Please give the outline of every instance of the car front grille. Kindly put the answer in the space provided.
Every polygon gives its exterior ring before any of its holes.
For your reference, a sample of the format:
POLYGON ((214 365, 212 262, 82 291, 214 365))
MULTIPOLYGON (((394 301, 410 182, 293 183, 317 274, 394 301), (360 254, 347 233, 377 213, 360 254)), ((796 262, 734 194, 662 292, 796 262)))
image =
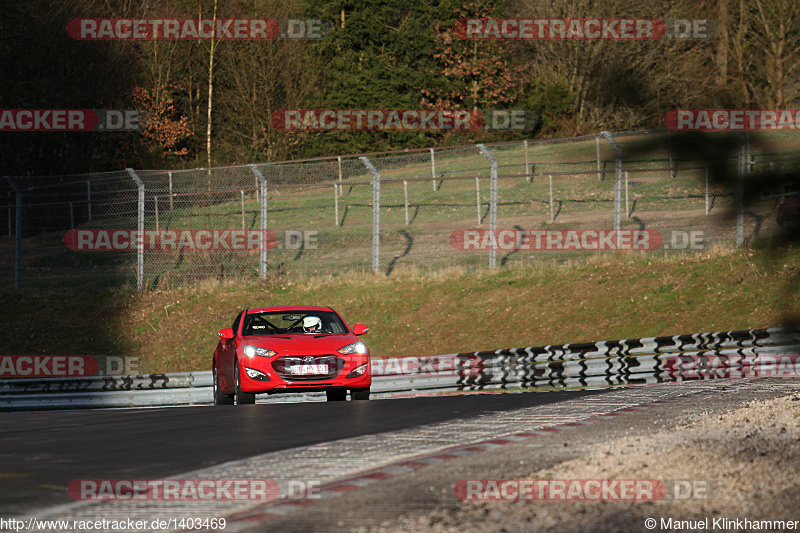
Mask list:
POLYGON ((303 355, 283 356, 279 357, 272 362, 272 368, 281 378, 287 381, 311 381, 328 380, 334 378, 339 375, 345 365, 345 360, 333 354, 327 355, 303 355), (324 374, 290 374, 290 367, 297 365, 328 365, 328 372, 324 374))

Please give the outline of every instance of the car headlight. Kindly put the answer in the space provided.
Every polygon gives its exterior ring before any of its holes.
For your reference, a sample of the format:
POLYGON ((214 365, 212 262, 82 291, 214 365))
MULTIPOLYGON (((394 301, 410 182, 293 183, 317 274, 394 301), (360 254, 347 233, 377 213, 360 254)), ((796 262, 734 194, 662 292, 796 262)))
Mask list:
POLYGON ((263 357, 271 357, 277 355, 277 352, 261 347, 250 345, 245 345, 243 349, 243 353, 248 357, 252 357, 256 356, 263 357))
POLYGON ((346 355, 356 353, 361 354, 365 354, 367 350, 366 345, 362 342, 358 341, 345 346, 336 351, 341 354, 346 355))

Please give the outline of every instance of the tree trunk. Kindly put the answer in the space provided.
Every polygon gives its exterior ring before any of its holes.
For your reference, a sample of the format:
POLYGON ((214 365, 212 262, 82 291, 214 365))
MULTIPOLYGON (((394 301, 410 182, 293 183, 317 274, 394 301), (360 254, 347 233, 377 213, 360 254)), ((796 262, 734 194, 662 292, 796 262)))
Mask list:
MULTIPOLYGON (((215 36, 216 38, 216 24, 217 0, 214 1, 212 36, 209 57, 208 86, 207 121, 206 143, 207 153, 207 167, 209 177, 211 176, 212 158, 212 143, 211 139, 212 129, 212 111, 213 89, 213 74, 214 56, 216 45, 215 36)), ((209 178, 209 190, 211 185, 209 178)))

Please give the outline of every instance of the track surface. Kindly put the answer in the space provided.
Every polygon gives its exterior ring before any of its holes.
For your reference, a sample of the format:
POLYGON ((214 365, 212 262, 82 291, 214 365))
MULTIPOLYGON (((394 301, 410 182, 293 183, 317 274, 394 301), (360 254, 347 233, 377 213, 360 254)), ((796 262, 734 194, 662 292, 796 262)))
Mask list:
POLYGON ((364 402, 287 404, 226 407, 194 407, 130 410, 64 411, 0 414, 0 480, 0 517, 19 515, 53 505, 70 503, 65 488, 72 479, 101 478, 154 479, 246 457, 330 441, 414 427, 422 425, 556 403, 606 393, 595 390, 516 394, 452 396, 364 402))

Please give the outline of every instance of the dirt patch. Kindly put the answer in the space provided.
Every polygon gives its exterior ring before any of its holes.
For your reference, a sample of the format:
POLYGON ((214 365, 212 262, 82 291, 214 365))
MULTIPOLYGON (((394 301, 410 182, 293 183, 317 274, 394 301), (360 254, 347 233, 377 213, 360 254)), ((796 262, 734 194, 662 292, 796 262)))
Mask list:
MULTIPOLYGON (((645 502, 615 501, 572 501, 464 502, 426 514, 402 517, 396 522, 384 524, 380 531, 482 532, 487 531, 646 531, 645 520, 652 517, 656 522, 652 531, 681 530, 713 530, 717 519, 716 530, 751 530, 759 528, 744 522, 724 523, 720 519, 760 521, 800 521, 800 393, 767 401, 752 401, 743 408, 701 420, 678 430, 660 431, 649 436, 621 438, 596 446, 591 453, 548 469, 531 472, 527 479, 635 479, 700 481, 709 489, 705 498, 645 502), (706 521, 693 528, 669 526, 668 519, 691 522, 706 521)), ((773 524, 761 529, 785 530, 773 524)))

